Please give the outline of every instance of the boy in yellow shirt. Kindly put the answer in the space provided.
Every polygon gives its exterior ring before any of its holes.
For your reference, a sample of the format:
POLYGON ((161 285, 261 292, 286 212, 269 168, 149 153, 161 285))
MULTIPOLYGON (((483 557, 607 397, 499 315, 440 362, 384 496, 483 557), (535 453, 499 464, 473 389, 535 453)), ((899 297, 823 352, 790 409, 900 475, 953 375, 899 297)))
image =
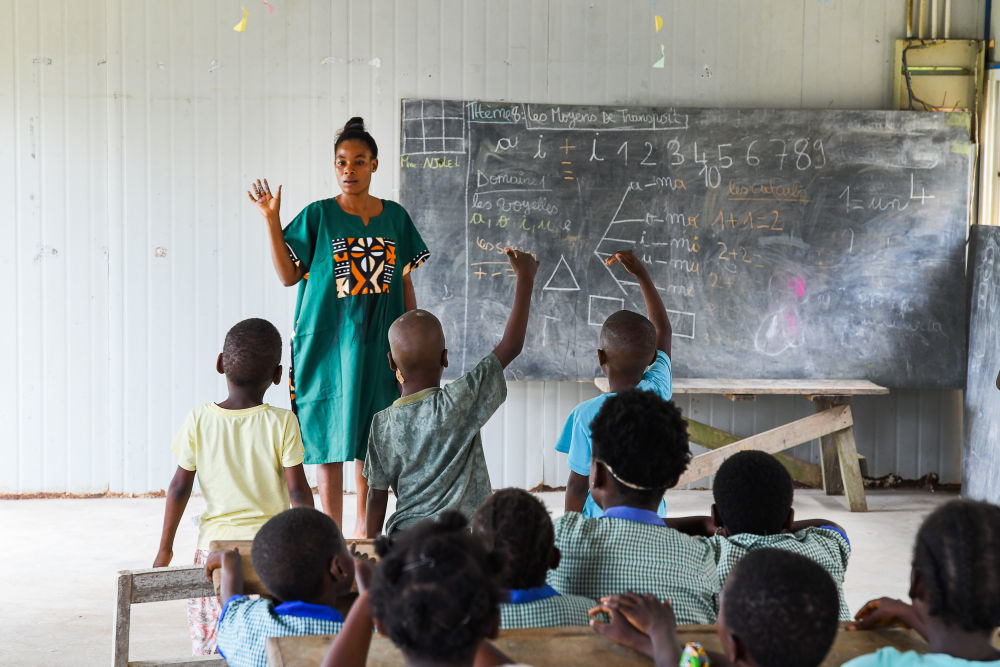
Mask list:
MULTIPOLYGON (((225 401, 197 406, 190 413, 170 448, 178 458, 178 467, 168 489, 160 547, 152 567, 162 567, 170 564, 175 533, 189 498, 196 473, 207 505, 202 515, 194 564, 204 564, 212 540, 251 540, 266 521, 289 507, 314 507, 313 498, 303 470, 304 451, 297 418, 289 411, 262 403, 268 386, 281 382, 281 335, 270 322, 255 317, 238 323, 226 335, 223 350, 217 361, 217 372, 226 375, 229 394, 225 401)), ((195 656, 215 653, 216 631, 220 610, 217 597, 188 600, 188 622, 195 656)))

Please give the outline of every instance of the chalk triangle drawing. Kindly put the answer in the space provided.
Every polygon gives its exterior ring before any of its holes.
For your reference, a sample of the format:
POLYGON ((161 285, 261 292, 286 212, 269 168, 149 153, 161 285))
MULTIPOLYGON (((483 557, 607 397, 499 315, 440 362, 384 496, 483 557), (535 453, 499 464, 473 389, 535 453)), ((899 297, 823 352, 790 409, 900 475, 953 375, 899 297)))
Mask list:
POLYGON ((580 287, 563 254, 561 254, 558 262, 552 274, 544 286, 542 290, 557 291, 579 291, 580 287))

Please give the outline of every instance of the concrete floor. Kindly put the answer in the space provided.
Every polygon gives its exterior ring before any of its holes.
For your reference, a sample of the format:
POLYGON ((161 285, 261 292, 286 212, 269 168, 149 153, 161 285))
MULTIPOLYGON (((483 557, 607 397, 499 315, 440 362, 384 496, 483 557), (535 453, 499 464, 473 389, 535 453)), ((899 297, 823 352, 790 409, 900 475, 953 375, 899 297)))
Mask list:
MULTIPOLYGON (((5 638, 0 643, 0 665, 105 665, 111 657, 116 571, 150 567, 158 547, 164 499, 95 499, 91 500, 28 500, 0 501, 0 592, 4 603, 0 608, 0 624, 5 638)), ((846 511, 843 498, 825 496, 821 491, 796 491, 795 507, 797 519, 824 517, 845 526, 854 547, 844 587, 849 608, 856 611, 867 599, 883 595, 906 598, 912 540, 924 515, 954 495, 919 491, 869 491, 869 513, 855 515, 846 511)), ((186 656, 189 652, 184 601, 134 605, 132 619, 132 660, 186 656)), ((203 510, 202 498, 192 498, 175 543, 175 564, 191 563, 197 531, 192 518, 203 510)), ((675 491, 667 494, 671 516, 707 513, 712 498, 709 491, 675 491)), ((540 494, 556 516, 562 513, 562 493, 540 494)), ((345 513, 353 525, 355 496, 345 496, 345 513)))

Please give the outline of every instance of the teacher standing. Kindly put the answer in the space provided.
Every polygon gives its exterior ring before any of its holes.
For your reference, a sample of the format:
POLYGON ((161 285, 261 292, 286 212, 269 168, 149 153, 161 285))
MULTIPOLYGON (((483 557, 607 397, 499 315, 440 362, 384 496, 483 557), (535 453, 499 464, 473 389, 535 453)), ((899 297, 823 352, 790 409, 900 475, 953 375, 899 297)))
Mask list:
POLYGON ((397 381, 388 365, 388 328, 396 318, 417 305, 409 273, 429 257, 429 251, 406 211, 397 203, 369 195, 371 179, 378 166, 378 146, 360 118, 354 116, 346 124, 335 140, 335 172, 341 195, 309 204, 283 230, 279 217, 281 185, 273 196, 265 179, 252 184, 248 195, 266 219, 274 266, 283 285, 299 285, 296 307, 289 378, 292 405, 301 425, 306 464, 316 464, 322 509, 341 526, 343 517, 343 462, 354 460, 358 494, 355 536, 364 536, 367 486, 362 470, 373 415, 399 398, 397 381))

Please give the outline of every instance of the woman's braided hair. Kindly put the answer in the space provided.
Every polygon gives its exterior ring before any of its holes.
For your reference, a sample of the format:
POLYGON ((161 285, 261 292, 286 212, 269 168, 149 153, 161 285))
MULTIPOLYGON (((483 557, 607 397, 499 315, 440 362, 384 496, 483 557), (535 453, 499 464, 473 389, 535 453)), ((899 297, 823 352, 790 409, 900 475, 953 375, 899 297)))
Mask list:
POLYGON ((451 661, 469 658, 498 621, 501 592, 497 579, 502 563, 499 557, 488 552, 481 542, 469 533, 466 517, 457 511, 445 511, 436 519, 424 520, 393 538, 379 538, 374 547, 381 560, 375 570, 370 589, 370 598, 373 614, 389 637, 405 654, 422 659, 451 661))

